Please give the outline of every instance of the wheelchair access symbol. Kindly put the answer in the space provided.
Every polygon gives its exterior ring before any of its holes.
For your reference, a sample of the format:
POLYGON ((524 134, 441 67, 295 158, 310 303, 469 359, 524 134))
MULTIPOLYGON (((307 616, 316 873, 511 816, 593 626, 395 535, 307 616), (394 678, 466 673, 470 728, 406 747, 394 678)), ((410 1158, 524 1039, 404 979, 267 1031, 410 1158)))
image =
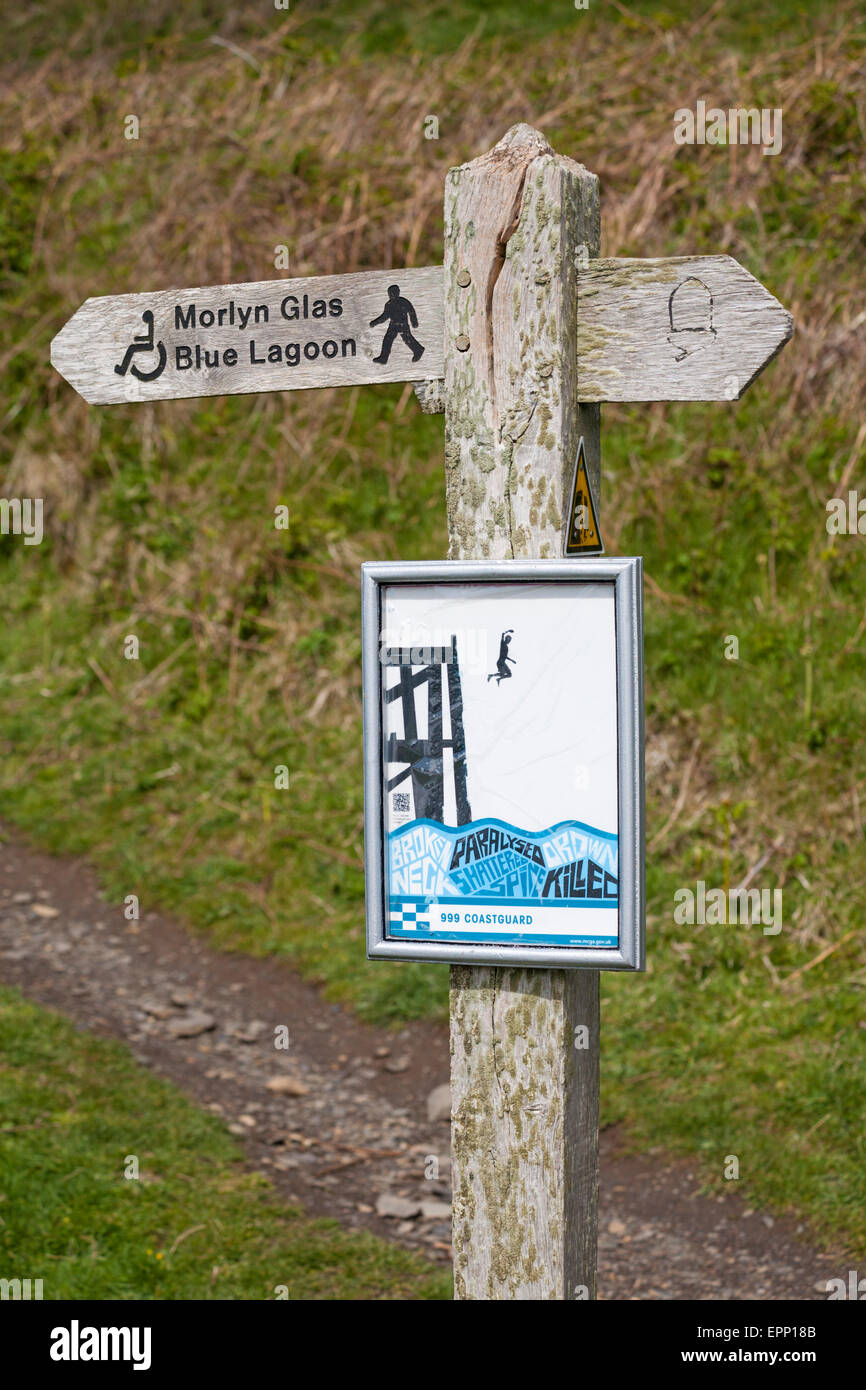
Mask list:
POLYGON ((140 381, 147 382, 156 380, 162 373, 166 365, 167 357, 166 350, 162 341, 154 344, 154 313, 149 310, 142 313, 142 320, 147 326, 147 332, 132 339, 120 364, 115 365, 114 372, 123 377, 128 371, 140 381), (142 371, 132 359, 136 354, 155 351, 159 354, 157 362, 151 371, 142 371))

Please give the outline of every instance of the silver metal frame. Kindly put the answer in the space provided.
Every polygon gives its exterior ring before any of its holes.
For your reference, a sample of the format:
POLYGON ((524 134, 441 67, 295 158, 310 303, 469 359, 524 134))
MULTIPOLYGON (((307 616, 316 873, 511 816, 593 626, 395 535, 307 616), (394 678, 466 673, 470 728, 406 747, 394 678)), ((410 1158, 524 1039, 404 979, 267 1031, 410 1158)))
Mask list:
POLYGON ((362 565, 362 615, 367 953, 369 959, 412 959, 460 963, 629 970, 640 971, 645 967, 645 893, 643 635, 641 558, 593 558, 546 561, 464 562, 373 562, 362 565), (531 582, 613 582, 615 589, 617 724, 618 756, 619 948, 561 947, 388 939, 385 929, 384 892, 383 748, 382 683, 379 647, 382 587, 394 584, 487 584, 531 582))

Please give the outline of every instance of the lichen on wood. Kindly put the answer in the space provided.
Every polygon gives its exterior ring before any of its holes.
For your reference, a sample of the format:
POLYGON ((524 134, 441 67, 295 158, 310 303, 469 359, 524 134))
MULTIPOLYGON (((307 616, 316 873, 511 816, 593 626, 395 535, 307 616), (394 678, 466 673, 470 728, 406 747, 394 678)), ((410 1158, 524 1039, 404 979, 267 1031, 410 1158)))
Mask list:
MULTIPOLYGON (((581 434, 598 499, 599 407, 577 405, 577 262, 584 248, 599 253, 598 180, 575 161, 555 155, 539 132, 517 125, 491 152, 449 174, 446 190, 445 291, 445 411, 447 507, 451 558, 556 558, 562 554, 564 518, 581 434), (472 301, 456 277, 467 269, 478 292, 472 301), (458 333, 470 337, 469 352, 455 350, 458 333)), ((451 1014, 455 1292, 458 1299, 568 1299, 583 1285, 594 1298, 596 1241, 598 972, 452 966, 451 1014), (589 1027, 593 1047, 579 1054, 572 1042, 577 1025, 589 1027)))

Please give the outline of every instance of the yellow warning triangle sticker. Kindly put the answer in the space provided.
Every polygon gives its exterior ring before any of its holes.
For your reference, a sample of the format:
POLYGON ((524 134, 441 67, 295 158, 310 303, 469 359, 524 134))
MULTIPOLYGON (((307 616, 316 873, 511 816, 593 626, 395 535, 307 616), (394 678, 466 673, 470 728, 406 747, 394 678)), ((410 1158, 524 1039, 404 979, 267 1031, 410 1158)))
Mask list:
POLYGON ((586 465, 583 436, 579 442, 575 473, 568 516, 564 550, 565 556, 600 554, 605 552, 586 465))

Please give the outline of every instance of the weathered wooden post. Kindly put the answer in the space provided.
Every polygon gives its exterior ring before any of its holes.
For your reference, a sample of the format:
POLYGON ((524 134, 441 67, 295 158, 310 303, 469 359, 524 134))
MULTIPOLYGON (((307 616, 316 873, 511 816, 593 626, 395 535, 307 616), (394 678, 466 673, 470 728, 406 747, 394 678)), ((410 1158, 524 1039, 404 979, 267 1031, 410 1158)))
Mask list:
MULTIPOLYGON (((600 251, 599 180, 578 163, 554 153, 540 132, 517 125, 486 155, 448 173, 445 196, 445 432, 449 559, 560 558, 564 518, 579 438, 583 436, 597 501, 600 481, 600 406, 577 404, 578 267, 600 251)), ((451 966, 451 1033, 453 1241, 457 1299, 567 1299, 596 1296, 599 1045, 599 971, 495 967, 451 966), (588 1047, 575 1047, 579 1027, 588 1029, 588 1047)))

